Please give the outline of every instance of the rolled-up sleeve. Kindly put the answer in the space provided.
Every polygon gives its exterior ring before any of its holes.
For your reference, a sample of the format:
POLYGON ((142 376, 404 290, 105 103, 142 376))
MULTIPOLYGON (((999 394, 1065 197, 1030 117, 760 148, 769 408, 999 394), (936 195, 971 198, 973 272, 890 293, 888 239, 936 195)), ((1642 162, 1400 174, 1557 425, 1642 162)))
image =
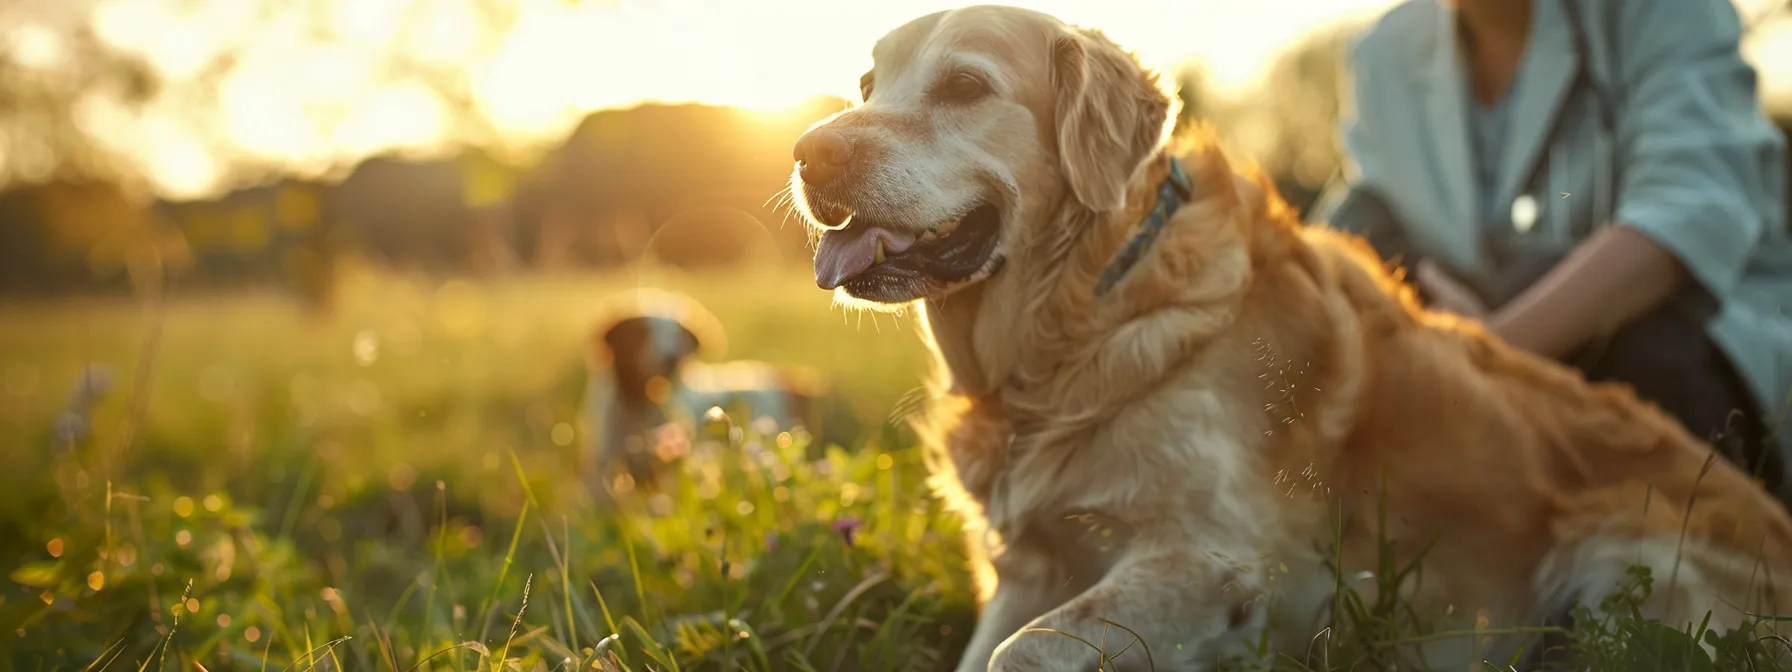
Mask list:
POLYGON ((1777 225, 1772 187, 1767 184, 1768 168, 1783 159, 1784 144, 1762 114, 1757 94, 1757 71, 1739 54, 1740 20, 1730 0, 1618 0, 1610 6, 1620 20, 1606 39, 1613 40, 1622 97, 1615 112, 1618 157, 1622 171, 1616 222, 1640 230, 1674 254, 1709 295, 1721 303, 1738 280, 1766 226, 1777 225))

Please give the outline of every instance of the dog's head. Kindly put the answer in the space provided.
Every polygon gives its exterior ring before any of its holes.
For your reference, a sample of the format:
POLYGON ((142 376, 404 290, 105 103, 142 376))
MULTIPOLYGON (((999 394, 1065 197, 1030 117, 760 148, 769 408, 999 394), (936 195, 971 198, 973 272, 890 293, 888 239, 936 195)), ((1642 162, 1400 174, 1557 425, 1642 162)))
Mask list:
MULTIPOLYGON (((602 343, 612 363, 619 386, 625 392, 645 392, 649 398, 656 396, 651 388, 653 381, 673 381, 684 363, 698 352, 699 342, 695 334, 677 321, 663 317, 637 316, 620 321, 602 334, 602 343)), ((663 399, 651 399, 658 404, 663 399)))
POLYGON ((608 369, 621 393, 635 401, 644 396, 655 403, 664 402, 665 386, 675 379, 685 363, 700 354, 717 355, 725 348, 724 335, 717 320, 701 304, 682 294, 652 289, 639 289, 614 295, 607 302, 590 336, 586 363, 593 369, 608 369))
POLYGON ((1025 242, 1067 206, 1104 214, 1123 208, 1130 177, 1166 138, 1176 99, 1152 73, 1098 32, 1071 27, 1046 14, 1010 7, 979 6, 926 15, 890 32, 873 47, 873 69, 861 78, 862 104, 817 123, 795 144, 792 189, 810 224, 822 231, 814 262, 817 285, 865 302, 895 304, 941 296, 996 274, 1008 258, 1024 253, 1025 242))

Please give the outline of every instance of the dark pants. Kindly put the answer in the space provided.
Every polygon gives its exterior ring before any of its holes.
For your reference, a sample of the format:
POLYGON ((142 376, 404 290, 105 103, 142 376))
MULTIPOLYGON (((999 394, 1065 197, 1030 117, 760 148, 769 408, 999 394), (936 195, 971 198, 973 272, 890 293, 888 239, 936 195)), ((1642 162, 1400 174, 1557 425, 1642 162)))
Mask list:
MULTIPOLYGON (((1677 419, 1697 437, 1710 441, 1721 455, 1762 480, 1769 493, 1781 493, 1781 459, 1767 435, 1762 415, 1745 382, 1698 322, 1671 308, 1664 308, 1636 320, 1604 342, 1588 346, 1569 360, 1578 366, 1590 380, 1626 383, 1643 399, 1653 403, 1677 419)), ((1541 639, 1519 670, 1538 670, 1565 657, 1561 650, 1568 638, 1551 634, 1541 639)), ((1573 624, 1566 609, 1550 618, 1545 625, 1568 628, 1573 624)))
POLYGON ((1781 492, 1780 456, 1769 442, 1763 416, 1747 385, 1718 346, 1708 336, 1703 325, 1671 308, 1662 308, 1635 321, 1605 342, 1587 347, 1573 359, 1590 380, 1627 383, 1640 396, 1676 418, 1698 438, 1711 442, 1720 454, 1749 473, 1762 479, 1769 493, 1781 492))

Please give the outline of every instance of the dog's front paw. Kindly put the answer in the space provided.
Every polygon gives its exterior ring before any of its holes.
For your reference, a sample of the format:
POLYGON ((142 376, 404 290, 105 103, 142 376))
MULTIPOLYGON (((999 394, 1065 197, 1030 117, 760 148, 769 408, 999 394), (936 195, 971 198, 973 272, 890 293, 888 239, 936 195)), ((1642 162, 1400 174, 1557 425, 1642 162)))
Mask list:
POLYGON ((1085 645, 1056 633, 1034 631, 1021 633, 1010 639, 992 655, 989 672, 1094 672, 1103 668, 1101 659, 1085 645))
POLYGON ((1081 667, 1068 665, 1065 661, 1056 661, 1048 659, 1037 647, 1017 646, 1011 641, 1010 644, 997 652, 992 658, 989 667, 989 672, 1029 672, 1095 669, 1087 666, 1081 667))

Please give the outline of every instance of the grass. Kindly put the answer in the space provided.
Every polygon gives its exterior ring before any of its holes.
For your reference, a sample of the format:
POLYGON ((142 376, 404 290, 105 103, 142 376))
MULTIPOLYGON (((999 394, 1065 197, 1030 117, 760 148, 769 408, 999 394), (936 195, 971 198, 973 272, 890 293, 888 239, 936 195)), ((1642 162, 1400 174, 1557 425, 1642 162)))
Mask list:
MULTIPOLYGON (((177 298, 157 312, 123 300, 0 307, 0 440, 9 450, 0 490, 0 670, 392 670, 931 670, 950 665, 974 618, 957 525, 921 487, 925 468, 910 436, 883 420, 918 383, 925 352, 908 322, 843 316, 803 275, 756 272, 727 277, 566 277, 436 283, 354 274, 333 316, 312 318, 282 295, 261 292, 177 298), (646 281, 689 291, 712 308, 730 330, 732 356, 802 363, 825 370, 867 428, 855 446, 817 446, 803 434, 758 435, 723 420, 699 427, 690 458, 663 488, 600 509, 576 477, 583 340, 589 309, 605 291, 646 281), (91 365, 102 364, 111 384, 88 405, 72 398, 91 365)), ((1277 670, 1386 669, 1400 656, 1389 644, 1434 636, 1392 602, 1365 602, 1344 583, 1336 621, 1306 659, 1269 661, 1277 670)), ((1703 655, 1688 635, 1633 616, 1600 623, 1582 617, 1571 637, 1593 669, 1635 669, 1636 659, 1692 661, 1703 655)), ((1776 641, 1720 640, 1720 659, 1671 669, 1786 669, 1776 641)), ((1124 662, 1150 653, 1114 645, 1113 657, 1124 662)), ((1382 571, 1378 582, 1403 580, 1404 571, 1382 571)))
MULTIPOLYGON (((895 430, 870 434, 861 450, 810 450, 803 435, 701 443, 686 472, 665 493, 624 502, 622 515, 600 515, 575 477, 584 328, 604 291, 636 282, 634 277, 579 277, 439 285, 360 275, 332 320, 317 321, 277 294, 188 297, 169 303, 141 400, 134 376, 152 321, 130 302, 9 306, 0 313, 0 431, 12 457, 0 481, 0 560, 12 581, 0 595, 0 631, 18 669, 78 669, 116 656, 115 667, 203 664, 207 669, 415 668, 466 670, 495 655, 559 668, 567 658, 583 660, 610 634, 624 634, 609 646, 627 665, 702 669, 706 660, 826 669, 848 654, 868 669, 913 669, 931 662, 971 618, 951 525, 921 490, 919 456, 895 430), (71 444, 57 438, 57 421, 90 363, 106 364, 114 382, 89 412, 91 434, 71 444), (847 544, 841 521, 862 521, 847 544)), ((911 327, 846 319, 802 276, 755 274, 722 282, 656 276, 652 282, 690 290, 729 326, 734 355, 802 363, 825 369, 873 426, 917 381, 924 351, 911 327)))

